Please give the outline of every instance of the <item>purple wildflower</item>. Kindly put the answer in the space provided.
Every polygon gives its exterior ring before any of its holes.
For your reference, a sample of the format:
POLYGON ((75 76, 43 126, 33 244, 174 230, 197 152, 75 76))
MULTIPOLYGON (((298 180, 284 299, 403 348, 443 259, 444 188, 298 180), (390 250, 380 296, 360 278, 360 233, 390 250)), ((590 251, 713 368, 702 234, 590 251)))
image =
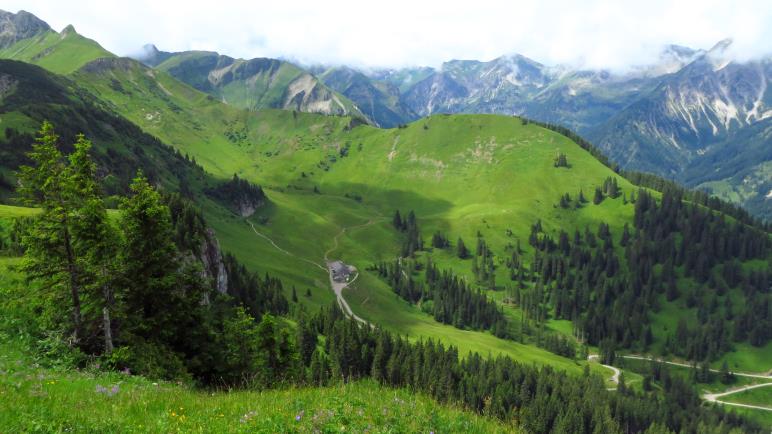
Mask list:
POLYGON ((131 375, 131 372, 129 368, 127 367, 125 368, 121 371, 122 374, 127 375, 131 375))
POLYGON ((302 418, 304 414, 304 411, 301 411, 300 413, 296 415, 295 419, 296 421, 300 421, 302 418))
POLYGON ((115 395, 120 392, 119 385, 116 384, 109 389, 101 385, 96 385, 95 389, 95 393, 100 394, 104 394, 107 396, 111 397, 115 395))

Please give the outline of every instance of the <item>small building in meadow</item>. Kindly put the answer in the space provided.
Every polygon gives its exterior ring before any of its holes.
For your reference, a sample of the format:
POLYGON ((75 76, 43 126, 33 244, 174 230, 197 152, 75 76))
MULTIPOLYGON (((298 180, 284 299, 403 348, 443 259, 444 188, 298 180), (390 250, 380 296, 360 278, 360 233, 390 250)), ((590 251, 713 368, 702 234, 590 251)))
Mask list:
POLYGON ((335 261, 330 264, 330 268, 332 275, 333 281, 341 283, 346 282, 349 280, 352 273, 352 269, 347 265, 341 261, 335 261))

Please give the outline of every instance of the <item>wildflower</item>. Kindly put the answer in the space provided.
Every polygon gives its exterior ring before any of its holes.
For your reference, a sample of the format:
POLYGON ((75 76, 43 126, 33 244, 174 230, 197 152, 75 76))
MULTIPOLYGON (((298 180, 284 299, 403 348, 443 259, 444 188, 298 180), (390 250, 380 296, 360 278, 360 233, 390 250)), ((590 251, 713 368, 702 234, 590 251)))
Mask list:
POLYGON ((296 415, 295 419, 296 421, 300 421, 302 418, 304 414, 304 411, 301 411, 300 413, 296 415))
POLYGON ((107 389, 101 385, 97 384, 95 388, 95 392, 99 394, 103 393, 107 393, 107 389))
POLYGON ((114 385, 110 390, 110 391, 108 394, 108 396, 112 396, 116 395, 119 391, 119 387, 118 385, 114 385))
POLYGON ((257 412, 253 410, 243 415, 240 420, 241 423, 247 423, 253 418, 257 415, 257 412))
POLYGON ((121 371, 122 374, 127 375, 131 375, 131 372, 129 368, 127 367, 125 368, 121 371))

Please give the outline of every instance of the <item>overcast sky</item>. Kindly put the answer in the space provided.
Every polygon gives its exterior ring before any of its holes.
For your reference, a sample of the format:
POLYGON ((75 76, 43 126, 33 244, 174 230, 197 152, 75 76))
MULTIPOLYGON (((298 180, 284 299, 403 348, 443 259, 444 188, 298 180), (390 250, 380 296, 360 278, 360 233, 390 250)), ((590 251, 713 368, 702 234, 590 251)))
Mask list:
POLYGON ((306 63, 349 64, 359 66, 436 66, 449 59, 470 59, 489 60, 504 54, 520 53, 546 64, 564 63, 588 67, 618 69, 653 61, 663 44, 672 43, 706 49, 723 38, 733 37, 735 55, 743 59, 772 53, 772 0, 668 0, 610 1, 594 0, 462 1, 429 1, 413 0, 365 1, 262 0, 240 1, 222 0, 202 2, 171 0, 137 0, 120 2, 107 0, 4 0, 0 8, 14 12, 23 9, 33 13, 58 30, 72 23, 78 32, 94 39, 116 54, 125 55, 135 52, 145 43, 155 43, 160 50, 175 51, 194 49, 216 51, 236 57, 282 57, 306 63))

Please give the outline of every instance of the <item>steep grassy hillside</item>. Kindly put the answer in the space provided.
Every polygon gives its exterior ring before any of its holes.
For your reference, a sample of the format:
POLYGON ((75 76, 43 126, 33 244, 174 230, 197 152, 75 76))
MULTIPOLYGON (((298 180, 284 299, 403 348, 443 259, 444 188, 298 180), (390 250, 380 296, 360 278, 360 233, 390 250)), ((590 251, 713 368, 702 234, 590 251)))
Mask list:
POLYGON ((14 44, 0 50, 0 58, 18 60, 36 64, 53 72, 61 74, 70 74, 85 64, 95 59, 105 57, 113 57, 114 55, 103 48, 96 42, 77 33, 73 26, 68 26, 60 33, 50 30, 27 39, 22 39, 14 44))
MULTIPOLYGON (((325 259, 343 259, 362 270, 360 280, 345 292, 358 315, 398 332, 406 332, 415 337, 443 336, 463 351, 501 352, 578 371, 581 367, 553 354, 493 337, 486 332, 462 331, 436 322, 432 317, 396 297, 390 287, 365 269, 377 262, 395 260, 403 237, 390 224, 394 210, 415 211, 424 237, 441 230, 453 243, 460 236, 472 246, 479 232, 501 266, 517 242, 528 255, 528 232, 538 219, 554 238, 560 228, 569 232, 608 223, 615 239, 633 216, 633 206, 621 197, 575 209, 558 207, 559 198, 566 193, 576 198, 581 190, 587 196, 608 177, 616 177, 623 195, 630 195, 635 188, 566 137, 516 118, 486 115, 434 116, 398 129, 384 130, 357 124, 350 119, 274 110, 247 112, 224 105, 169 76, 127 59, 100 59, 85 66, 73 76, 113 109, 194 159, 217 178, 228 178, 234 174, 266 187, 269 203, 246 222, 210 203, 201 193, 196 196, 225 247, 252 268, 282 278, 288 295, 293 285, 301 295, 310 289, 311 297, 301 297, 301 302, 314 309, 333 300, 322 265, 325 259), (556 155, 565 154, 569 167, 553 167, 556 155)), ((473 282, 471 262, 458 259, 452 251, 438 250, 430 254, 434 262, 473 282)), ((685 307, 677 305, 663 310, 669 314, 655 318, 654 338, 661 340, 685 307)), ((507 303, 504 312, 514 325, 523 317, 520 308, 507 303)), ((571 326, 565 321, 548 321, 552 331, 572 335, 571 326)), ((496 274, 496 286, 504 290, 510 283, 505 271, 496 274)), ((502 303, 505 292, 488 290, 488 295, 502 303)))
POLYGON ((202 172, 169 147, 110 109, 109 105, 96 98, 68 78, 53 74, 39 67, 21 62, 0 59, 0 71, 6 85, 0 105, 0 117, 3 127, 0 139, 0 173, 4 182, 0 183, 0 196, 7 198, 14 187, 13 171, 27 162, 25 155, 31 148, 34 135, 44 120, 55 124, 67 152, 79 132, 84 134, 97 145, 93 153, 103 172, 105 192, 109 195, 124 191, 129 181, 140 168, 155 181, 168 187, 178 188, 181 179, 186 179, 188 183, 198 184, 206 177, 202 172))
MULTIPOLYGON (((637 189, 564 136, 516 118, 486 115, 432 116, 401 128, 385 130, 362 125, 354 119, 275 110, 250 112, 226 105, 166 74, 128 59, 104 58, 86 64, 71 76, 111 109, 193 159, 216 178, 229 178, 234 174, 266 187, 270 202, 247 222, 198 199, 226 247, 254 269, 269 272, 285 280, 287 292, 294 286, 302 293, 309 288, 313 297, 301 299, 312 308, 332 300, 322 265, 325 259, 342 259, 357 266, 362 276, 346 293, 358 314, 398 332, 408 331, 412 336, 436 336, 439 332, 463 350, 502 351, 524 357, 533 347, 520 348, 484 332, 460 331, 438 323, 415 306, 405 305, 384 282, 365 270, 376 262, 395 260, 404 237, 389 224, 395 210, 416 212, 424 239, 439 230, 453 242, 461 236, 472 248, 479 234, 491 249, 496 266, 502 267, 515 244, 520 244, 527 259, 532 254, 527 242, 531 226, 540 219, 546 233, 555 238, 561 229, 570 233, 606 222, 617 240, 625 223, 631 223, 635 207, 624 199, 637 189), (608 178, 615 178, 623 195, 596 205, 560 207, 560 197, 567 194, 576 199, 581 191, 587 197, 608 178), (567 158, 568 167, 554 167, 555 158, 562 153, 567 158), (472 345, 467 333, 481 337, 472 345)), ((436 264, 474 282, 471 262, 458 259, 451 250, 440 250, 418 254, 422 260, 430 255, 436 264)), ((667 304, 655 320, 654 338, 661 341, 684 306, 667 304)), ((493 283, 499 291, 486 290, 489 296, 503 303, 510 280, 505 272, 498 272, 493 283)), ((562 358, 530 352, 533 358, 579 370, 576 365, 562 358)), ((569 321, 547 321, 552 331, 572 335, 569 321)), ((513 324, 523 317, 519 307, 506 303, 505 314, 513 324)))

